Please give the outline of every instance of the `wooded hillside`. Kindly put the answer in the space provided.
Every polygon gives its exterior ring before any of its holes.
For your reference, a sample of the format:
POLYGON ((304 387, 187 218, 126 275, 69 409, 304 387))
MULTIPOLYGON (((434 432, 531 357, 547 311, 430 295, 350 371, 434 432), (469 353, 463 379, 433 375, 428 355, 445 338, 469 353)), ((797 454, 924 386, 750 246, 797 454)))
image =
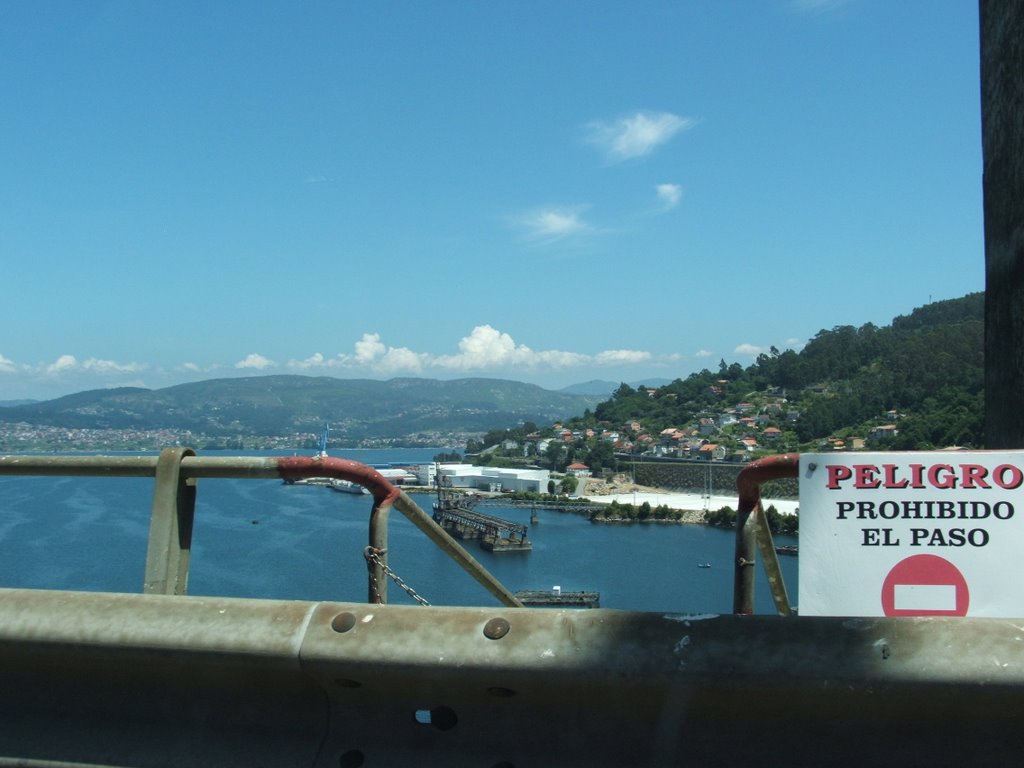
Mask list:
POLYGON ((772 424, 783 432, 776 446, 787 450, 808 449, 829 438, 867 437, 877 427, 892 422, 897 427, 890 438, 875 437, 872 447, 890 449, 926 449, 952 446, 983 447, 983 356, 984 294, 975 292, 962 298, 934 303, 894 319, 891 326, 841 326, 819 332, 800 352, 773 349, 747 368, 722 361, 717 371, 705 370, 653 390, 621 385, 611 398, 572 423, 577 426, 622 425, 636 419, 650 433, 697 423, 702 416, 713 417, 747 403, 753 411, 771 415, 759 424, 759 431, 772 424))

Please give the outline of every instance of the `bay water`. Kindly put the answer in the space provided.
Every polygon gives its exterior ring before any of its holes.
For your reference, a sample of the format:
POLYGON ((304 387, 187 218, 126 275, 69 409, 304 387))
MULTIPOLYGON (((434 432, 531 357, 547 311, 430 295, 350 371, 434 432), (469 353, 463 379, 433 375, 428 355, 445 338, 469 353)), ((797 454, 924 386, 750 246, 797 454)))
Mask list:
MULTIPOLYGON (((285 485, 277 480, 199 479, 188 594, 265 598, 365 602, 368 574, 362 552, 367 543, 372 497, 333 492, 319 486, 285 485)), ((585 515, 538 508, 538 522, 530 527, 531 553, 489 553, 472 541, 462 542, 467 551, 511 590, 599 591, 602 608, 682 613, 729 613, 732 605, 734 532, 705 526, 656 524, 591 524, 585 515)), ((148 478, 0 477, 0 587, 141 592, 154 481, 148 478)), ((497 601, 394 509, 389 526, 389 566, 414 590, 433 605, 493 606, 497 601)), ((331 454, 371 465, 427 463, 442 449, 337 450, 331 454)), ((481 512, 528 524, 531 509, 487 504, 481 512)), ((762 567, 757 564, 756 613, 775 613, 762 567)), ((797 604, 797 557, 780 558, 791 603, 797 604)), ((414 599, 392 582, 388 589, 389 603, 414 604, 414 599)), ((434 495, 413 493, 412 498, 429 514, 434 495)), ((794 544, 794 539, 778 537, 777 544, 794 544)), ((238 455, 208 451, 201 455, 238 455)))

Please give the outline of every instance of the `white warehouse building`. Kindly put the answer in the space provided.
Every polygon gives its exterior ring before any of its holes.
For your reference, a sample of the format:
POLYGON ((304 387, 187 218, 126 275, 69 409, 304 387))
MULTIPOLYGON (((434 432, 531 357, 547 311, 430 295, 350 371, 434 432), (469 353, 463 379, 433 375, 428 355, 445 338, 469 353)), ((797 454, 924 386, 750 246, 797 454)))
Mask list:
POLYGON ((549 470, 543 469, 519 469, 448 463, 437 465, 432 463, 418 466, 416 472, 418 484, 433 487, 435 483, 435 473, 438 468, 442 475, 450 478, 452 487, 494 492, 505 491, 517 491, 546 493, 550 476, 549 470))

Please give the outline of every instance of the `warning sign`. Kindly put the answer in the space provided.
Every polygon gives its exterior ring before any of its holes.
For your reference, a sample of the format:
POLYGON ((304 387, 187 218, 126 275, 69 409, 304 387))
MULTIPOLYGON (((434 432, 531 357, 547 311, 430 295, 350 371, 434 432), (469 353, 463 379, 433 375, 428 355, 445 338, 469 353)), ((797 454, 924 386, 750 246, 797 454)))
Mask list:
POLYGON ((1007 568, 1024 542, 1024 451, 929 453, 837 453, 801 455, 800 473, 800 522, 799 611, 800 615, 865 616, 963 616, 1024 617, 1024 590, 1008 577, 1007 568))

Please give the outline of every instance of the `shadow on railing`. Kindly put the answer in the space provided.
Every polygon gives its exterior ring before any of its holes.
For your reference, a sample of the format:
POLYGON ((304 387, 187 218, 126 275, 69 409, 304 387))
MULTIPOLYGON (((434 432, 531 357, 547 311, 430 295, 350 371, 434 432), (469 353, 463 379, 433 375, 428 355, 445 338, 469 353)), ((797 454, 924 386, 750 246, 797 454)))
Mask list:
POLYGON ((395 507, 435 544, 503 605, 521 608, 521 602, 445 531, 406 494, 372 468, 350 460, 326 457, 200 457, 190 448, 169 448, 154 456, 0 456, 0 475, 155 477, 143 591, 147 594, 186 595, 198 478, 239 478, 297 480, 318 477, 343 479, 366 487, 373 497, 366 553, 368 572, 368 602, 378 604, 387 603, 387 577, 388 521, 391 508, 395 507))

